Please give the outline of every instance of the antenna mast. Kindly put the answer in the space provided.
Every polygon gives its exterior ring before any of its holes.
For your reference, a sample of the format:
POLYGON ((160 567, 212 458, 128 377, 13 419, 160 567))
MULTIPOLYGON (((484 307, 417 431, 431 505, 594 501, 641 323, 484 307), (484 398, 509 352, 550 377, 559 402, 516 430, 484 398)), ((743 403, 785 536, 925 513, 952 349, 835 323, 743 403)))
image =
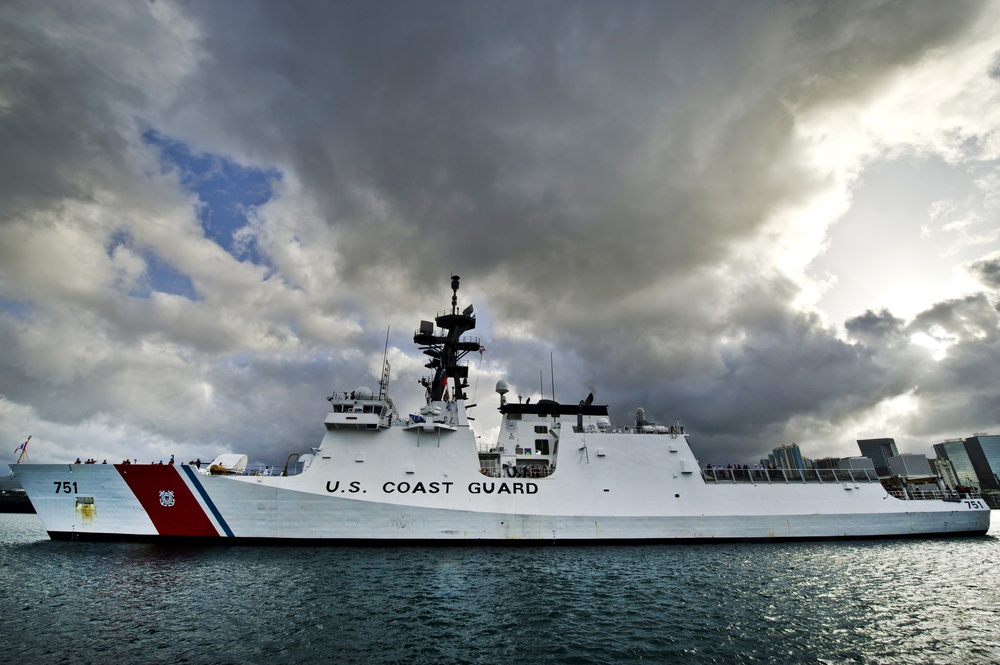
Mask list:
POLYGON ((554 369, 553 354, 550 350, 550 374, 551 380, 552 400, 556 401, 555 393, 554 376, 554 369))
POLYGON ((434 371, 433 376, 424 378, 419 381, 429 391, 429 401, 434 402, 443 400, 448 392, 448 381, 453 380, 455 399, 467 399, 464 390, 468 385, 467 378, 470 367, 460 361, 469 351, 478 351, 480 347, 479 337, 462 337, 464 333, 475 328, 476 322, 472 304, 459 312, 457 294, 460 279, 458 275, 451 275, 451 287, 453 292, 451 312, 439 313, 434 322, 422 321, 418 330, 414 335, 414 341, 431 360, 424 366, 434 371), (435 331, 435 322, 439 330, 435 331))
POLYGON ((390 373, 390 364, 388 360, 387 355, 389 336, 389 327, 388 325, 383 358, 383 369, 380 384, 379 400, 383 401, 387 398, 390 373))

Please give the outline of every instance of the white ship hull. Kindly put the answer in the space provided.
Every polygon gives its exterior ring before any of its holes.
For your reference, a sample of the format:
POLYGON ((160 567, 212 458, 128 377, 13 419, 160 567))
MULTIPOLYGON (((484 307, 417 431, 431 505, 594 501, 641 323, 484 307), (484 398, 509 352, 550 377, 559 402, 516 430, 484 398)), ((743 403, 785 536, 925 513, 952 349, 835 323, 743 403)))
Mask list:
POLYGON ((302 473, 289 476, 205 475, 191 465, 11 465, 14 476, 25 488, 43 524, 53 538, 153 540, 191 539, 209 542, 307 541, 312 542, 571 542, 768 540, 970 535, 987 533, 991 511, 980 497, 910 501, 888 494, 876 477, 847 471, 733 472, 703 474, 681 427, 655 427, 637 414, 636 427, 611 428, 607 407, 592 404, 592 395, 578 405, 549 402, 506 404, 506 383, 500 384, 501 437, 490 451, 480 451, 466 416, 464 398, 468 367, 459 361, 467 353, 480 350, 478 339, 461 336, 476 325, 471 306, 459 313, 455 296, 450 311, 438 315, 435 325, 424 321, 413 339, 429 357, 434 376, 423 381, 429 395, 418 413, 401 419, 385 393, 389 373, 386 367, 378 396, 364 389, 332 396, 326 436, 306 459, 302 473))
POLYGON ((986 534, 991 514, 983 499, 905 501, 888 494, 878 482, 828 481, 706 481, 700 472, 683 472, 682 455, 691 455, 685 441, 668 437, 617 434, 615 451, 603 450, 600 457, 571 445, 575 462, 562 461, 557 472, 546 478, 491 478, 480 474, 475 457, 461 464, 456 432, 449 432, 438 445, 417 446, 415 435, 398 430, 374 437, 390 464, 357 461, 359 452, 348 451, 337 460, 318 459, 303 473, 292 477, 202 475, 189 465, 14 465, 15 476, 28 492, 43 524, 53 538, 90 539, 196 539, 226 542, 273 540, 348 542, 387 541, 687 541, 855 538, 986 534), (630 463, 638 449, 658 446, 660 462, 641 467, 630 463), (416 471, 417 467, 436 467, 434 475, 416 471))

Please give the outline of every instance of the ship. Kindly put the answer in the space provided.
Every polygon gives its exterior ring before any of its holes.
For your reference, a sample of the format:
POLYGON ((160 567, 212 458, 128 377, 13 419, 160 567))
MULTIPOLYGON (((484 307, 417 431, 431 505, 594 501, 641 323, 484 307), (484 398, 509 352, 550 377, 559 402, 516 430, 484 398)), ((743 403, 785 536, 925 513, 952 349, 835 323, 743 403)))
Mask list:
POLYGON ((596 404, 592 393, 574 404, 548 399, 508 401, 506 381, 496 383, 500 425, 497 441, 479 446, 468 412, 469 363, 465 356, 481 350, 473 307, 458 308, 459 276, 451 277, 451 307, 420 323, 412 339, 427 358, 423 400, 401 416, 387 390, 390 371, 385 355, 378 390, 362 387, 331 394, 321 442, 304 453, 292 453, 282 472, 248 471, 246 454, 224 453, 208 464, 11 464, 12 475, 25 489, 51 539, 218 543, 436 544, 441 543, 630 543, 771 541, 984 535, 990 527, 990 508, 977 493, 949 491, 910 493, 885 487, 872 470, 702 466, 693 453, 685 426, 651 424, 639 408, 632 424, 614 426, 607 405, 596 404))
POLYGON ((12 489, 0 488, 0 513, 34 513, 35 511, 26 493, 23 489, 14 488, 12 489))

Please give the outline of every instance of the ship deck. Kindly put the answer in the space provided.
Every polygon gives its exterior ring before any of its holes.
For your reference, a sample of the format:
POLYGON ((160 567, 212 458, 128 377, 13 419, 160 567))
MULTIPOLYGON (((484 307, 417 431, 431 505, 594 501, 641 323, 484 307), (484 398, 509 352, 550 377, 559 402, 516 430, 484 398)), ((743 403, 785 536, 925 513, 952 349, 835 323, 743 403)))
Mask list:
MULTIPOLYGON (((881 479, 871 469, 753 469, 738 467, 728 468, 701 468, 701 475, 706 485, 738 484, 742 483, 755 484, 820 484, 824 483, 839 484, 880 483, 881 479)), ((894 488, 886 488, 887 493, 900 499, 958 501, 965 498, 980 498, 980 493, 972 488, 962 491, 946 490, 930 490, 908 487, 904 489, 894 488)))

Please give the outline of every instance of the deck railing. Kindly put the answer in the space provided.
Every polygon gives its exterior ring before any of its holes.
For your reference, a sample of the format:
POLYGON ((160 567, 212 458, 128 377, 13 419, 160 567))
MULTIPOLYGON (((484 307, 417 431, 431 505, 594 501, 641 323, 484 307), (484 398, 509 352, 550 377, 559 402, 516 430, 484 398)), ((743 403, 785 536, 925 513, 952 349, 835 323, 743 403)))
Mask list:
POLYGON ((703 479, 709 483, 807 483, 880 482, 877 473, 869 469, 768 469, 728 468, 706 468, 701 470, 703 479))
POLYGON ((952 502, 957 502, 963 499, 975 499, 982 498, 979 490, 975 488, 965 488, 960 491, 952 490, 923 490, 916 488, 907 488, 906 490, 892 489, 887 490, 888 494, 900 499, 917 500, 940 500, 952 502))
MULTIPOLYGON (((809 483, 875 483, 881 481, 873 469, 750 469, 734 468, 701 468, 701 475, 707 484, 762 483, 776 484, 809 483)), ((959 501, 963 499, 981 498, 980 490, 973 488, 962 488, 958 490, 927 490, 912 485, 904 489, 886 489, 888 495, 907 500, 930 500, 959 501)))

